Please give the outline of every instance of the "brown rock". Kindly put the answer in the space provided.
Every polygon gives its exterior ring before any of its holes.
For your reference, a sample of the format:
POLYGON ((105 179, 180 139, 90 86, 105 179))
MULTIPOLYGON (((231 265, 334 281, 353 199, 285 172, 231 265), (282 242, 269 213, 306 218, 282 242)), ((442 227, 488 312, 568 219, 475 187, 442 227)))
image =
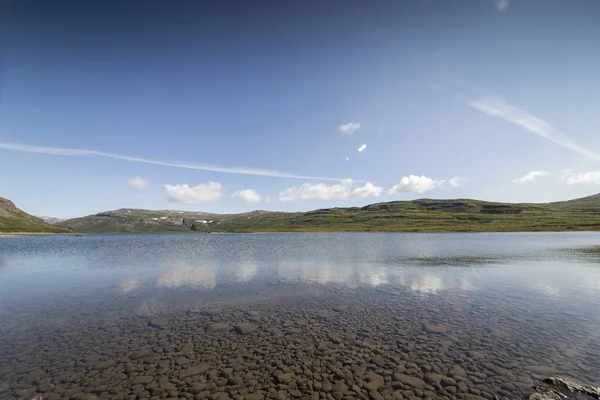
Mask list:
POLYGON ((179 375, 181 379, 192 376, 199 375, 203 374, 209 371, 210 367, 209 364, 203 363, 195 366, 184 369, 181 370, 179 375))
POLYGON ((397 373, 393 374, 393 379, 402 383, 405 385, 415 388, 422 388, 426 386, 426 382, 425 382, 419 378, 413 377, 408 375, 397 373))

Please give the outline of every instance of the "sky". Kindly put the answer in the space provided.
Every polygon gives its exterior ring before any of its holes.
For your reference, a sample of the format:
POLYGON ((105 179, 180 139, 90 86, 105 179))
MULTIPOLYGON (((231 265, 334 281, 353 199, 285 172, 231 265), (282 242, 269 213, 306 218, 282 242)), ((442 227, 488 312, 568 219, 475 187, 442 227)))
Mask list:
POLYGON ((600 193, 600 51, 600 1, 473 0, 365 1, 105 1, 101 2, 0 0, 0 194, 31 214, 64 218, 81 216, 119 208, 175 209, 225 213, 243 212, 256 209, 298 211, 332 207, 362 206, 377 202, 423 198, 467 198, 513 202, 549 202, 600 193))

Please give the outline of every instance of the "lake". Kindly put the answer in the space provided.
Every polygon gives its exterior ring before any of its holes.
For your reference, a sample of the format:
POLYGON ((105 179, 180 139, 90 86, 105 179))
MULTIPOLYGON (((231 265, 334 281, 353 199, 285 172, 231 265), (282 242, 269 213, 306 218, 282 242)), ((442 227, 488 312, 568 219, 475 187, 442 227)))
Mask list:
POLYGON ((356 398, 391 399, 511 399, 524 397, 545 377, 558 375, 589 384, 600 384, 600 233, 497 233, 493 234, 261 234, 227 235, 101 235, 0 238, 0 399, 30 399, 39 394, 45 399, 140 399, 144 398, 233 399, 293 398, 328 399, 356 398))

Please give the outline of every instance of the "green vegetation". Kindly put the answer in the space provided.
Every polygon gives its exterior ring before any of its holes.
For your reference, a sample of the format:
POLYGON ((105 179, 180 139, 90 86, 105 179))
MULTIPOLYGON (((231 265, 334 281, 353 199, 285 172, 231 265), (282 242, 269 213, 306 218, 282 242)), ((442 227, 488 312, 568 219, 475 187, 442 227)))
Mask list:
POLYGON ((293 232, 499 232, 522 231, 585 231, 600 230, 600 194, 570 201, 544 204, 516 204, 487 202, 467 199, 447 200, 422 199, 411 201, 399 201, 373 204, 363 207, 321 209, 308 212, 291 213, 260 211, 238 214, 214 214, 193 212, 122 209, 59 222, 58 226, 79 232, 98 233, 210 233, 293 232))
POLYGON ((41 219, 26 213, 19 209, 10 201, 0 197, 0 233, 69 233, 70 231, 66 229, 49 225, 41 219))

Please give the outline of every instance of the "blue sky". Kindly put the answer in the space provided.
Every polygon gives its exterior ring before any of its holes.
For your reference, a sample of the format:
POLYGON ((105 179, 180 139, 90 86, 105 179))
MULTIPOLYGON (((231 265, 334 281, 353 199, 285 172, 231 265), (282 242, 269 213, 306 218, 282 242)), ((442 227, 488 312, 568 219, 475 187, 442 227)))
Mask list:
POLYGON ((541 202, 568 199, 600 192, 600 77, 600 54, 598 50, 600 3, 593 1, 349 1, 175 2, 120 2, 30 1, 5 1, 0 8, 0 194, 32 214, 62 217, 79 216, 117 208, 181 209, 215 212, 239 212, 257 209, 296 211, 335 206, 358 206, 376 202, 420 198, 476 198, 495 201, 541 202))

